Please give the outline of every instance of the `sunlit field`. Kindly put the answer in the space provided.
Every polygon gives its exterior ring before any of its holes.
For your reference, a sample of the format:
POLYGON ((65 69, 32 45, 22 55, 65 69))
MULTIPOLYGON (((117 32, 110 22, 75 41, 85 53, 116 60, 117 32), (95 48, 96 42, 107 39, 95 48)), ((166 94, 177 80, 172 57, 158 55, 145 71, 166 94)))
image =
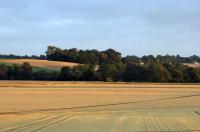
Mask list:
POLYGON ((167 84, 129 83, 106 83, 62 82, 37 82, 15 81, 0 81, 0 131, 3 132, 200 132, 200 85, 167 84))
POLYGON ((50 69, 59 70, 63 67, 67 66, 68 67, 73 67, 79 65, 78 63, 65 62, 55 61, 42 60, 30 59, 0 59, 0 63, 8 64, 12 65, 13 64, 17 64, 21 65, 26 62, 27 62, 34 67, 38 67, 50 69))

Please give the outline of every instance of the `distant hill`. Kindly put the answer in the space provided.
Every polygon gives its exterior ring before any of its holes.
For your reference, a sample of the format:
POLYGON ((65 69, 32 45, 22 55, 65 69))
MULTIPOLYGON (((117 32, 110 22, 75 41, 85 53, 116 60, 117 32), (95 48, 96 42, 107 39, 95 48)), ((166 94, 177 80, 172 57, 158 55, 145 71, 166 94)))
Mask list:
POLYGON ((25 62, 27 62, 31 64, 31 66, 36 67, 46 68, 51 69, 59 70, 63 67, 65 66, 69 67, 73 67, 81 64, 68 62, 52 61, 45 60, 29 59, 0 59, 0 63, 14 64, 18 64, 20 65, 24 63, 25 62))

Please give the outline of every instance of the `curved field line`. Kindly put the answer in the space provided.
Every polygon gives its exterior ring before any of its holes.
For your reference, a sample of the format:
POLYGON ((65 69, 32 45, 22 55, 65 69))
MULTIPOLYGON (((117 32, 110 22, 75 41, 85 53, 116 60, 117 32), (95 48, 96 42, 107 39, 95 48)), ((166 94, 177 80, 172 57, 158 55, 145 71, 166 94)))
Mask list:
MULTIPOLYGON (((29 121, 25 122, 25 124, 32 123, 42 120, 50 116, 46 116, 38 119, 36 119, 29 121)), ((1 127, 0 129, 2 130, 3 129, 9 128, 7 127, 1 127)), ((24 124, 23 122, 22 124, 24 124)), ((12 127, 11 125, 10 127, 12 127)))
POLYGON ((25 122, 26 123, 21 123, 21 124, 16 126, 16 127, 11 125, 11 126, 0 128, 1 129, 8 129, 3 131, 7 132, 5 131, 11 131, 9 130, 14 129, 19 127, 23 127, 27 125, 28 127, 29 124, 33 124, 45 119, 46 119, 50 116, 46 116, 46 117, 41 118, 29 121, 25 122))
POLYGON ((200 116, 200 111, 196 110, 198 111, 195 111, 193 112, 200 116))
POLYGON ((158 122, 164 126, 167 130, 170 130, 169 126, 162 120, 164 119, 158 119, 158 121, 156 122, 158 122))
POLYGON ((31 123, 19 126, 12 128, 8 129, 10 130, 6 130, 3 132, 10 132, 14 131, 28 127, 41 123, 50 121, 61 117, 56 117, 58 116, 51 118, 47 118, 44 120, 40 120, 36 122, 31 123))
POLYGON ((154 130, 162 130, 158 122, 156 122, 156 119, 152 117, 150 118, 152 123, 152 128, 153 126, 154 130))
POLYGON ((199 94, 186 95, 173 97, 163 98, 153 99, 149 100, 145 100, 130 102, 113 103, 108 104, 92 105, 84 106, 70 107, 66 108, 50 109, 42 109, 30 111, 26 111, 14 112, 4 112, 0 113, 0 115, 11 114, 18 114, 27 113, 42 112, 56 111, 67 110, 81 109, 86 108, 96 108, 101 107, 116 106, 121 105, 134 104, 141 103, 152 102, 159 101, 170 100, 177 99, 188 98, 193 97, 200 96, 200 92, 199 94))
POLYGON ((61 119, 57 121, 51 123, 43 126, 39 128, 32 131, 30 132, 36 132, 46 128, 50 126, 55 125, 69 119, 73 117, 75 115, 71 115, 71 116, 61 119))
POLYGON ((143 116, 142 119, 142 120, 145 130, 149 129, 148 128, 145 120, 143 116))
POLYGON ((119 126, 123 123, 125 123, 123 122, 127 119, 125 118, 127 117, 123 116, 121 117, 117 120, 115 121, 113 126, 111 127, 109 132, 115 132, 119 126))

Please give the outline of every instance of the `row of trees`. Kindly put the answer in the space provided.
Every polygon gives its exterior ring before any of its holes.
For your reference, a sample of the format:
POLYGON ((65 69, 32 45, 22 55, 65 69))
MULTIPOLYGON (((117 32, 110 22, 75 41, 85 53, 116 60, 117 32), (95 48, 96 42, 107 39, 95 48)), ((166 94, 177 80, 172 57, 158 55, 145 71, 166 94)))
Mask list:
POLYGON ((173 63, 171 64, 184 63, 189 63, 200 62, 200 60, 199 56, 194 55, 189 57, 182 57, 178 55, 174 56, 175 55, 167 55, 161 56, 163 55, 158 55, 155 57, 152 55, 148 55, 150 56, 144 56, 140 57, 134 56, 127 56, 123 58, 122 59, 123 62, 131 62, 140 63, 142 62, 146 64, 155 63, 155 62, 163 64, 168 64, 173 63))
POLYGON ((142 62, 147 63, 158 62, 162 64, 169 63, 187 63, 200 62, 200 57, 195 55, 188 57, 182 57, 178 55, 177 56, 171 55, 164 55, 166 56, 159 55, 155 57, 152 55, 140 57, 134 56, 130 56, 122 57, 120 53, 112 49, 104 50, 106 51, 90 50, 79 50, 75 48, 62 50, 62 49, 59 48, 54 46, 48 46, 48 48, 46 52, 46 56, 48 60, 59 61, 67 61, 85 64, 99 64, 99 65, 103 63, 125 63, 129 62, 140 63, 142 62))
POLYGON ((56 61, 66 61, 79 63, 86 64, 97 64, 99 65, 103 63, 129 63, 127 62, 142 63, 140 62, 147 63, 158 62, 163 64, 170 63, 187 63, 200 62, 200 57, 195 55, 188 57, 182 57, 178 55, 174 56, 175 55, 169 55, 161 56, 163 55, 158 55, 155 57, 152 55, 140 57, 134 56, 130 56, 122 57, 120 53, 112 49, 110 49, 103 51, 99 51, 94 49, 92 50, 79 50, 75 48, 69 49, 65 49, 63 50, 57 47, 53 46, 48 46, 46 53, 46 55, 42 55, 38 56, 34 55, 30 56, 26 55, 25 56, 13 55, 14 54, 6 55, 0 54, 0 58, 7 59, 46 59, 56 61))
POLYGON ((47 59, 49 60, 58 61, 62 61, 73 62, 85 64, 94 64, 111 63, 116 63, 121 62, 121 53, 114 51, 116 50, 110 49, 109 49, 105 51, 101 51, 101 52, 97 50, 79 50, 75 48, 67 50, 68 49, 63 50, 59 48, 53 46, 49 46, 46 52, 47 59))
POLYGON ((181 64, 167 64, 155 63, 140 65, 142 64, 130 63, 122 64, 124 63, 119 63, 117 64, 104 64, 100 67, 99 74, 100 72, 100 77, 102 77, 103 81, 116 81, 135 82, 162 82, 187 83, 193 83, 200 82, 200 68, 193 68, 185 66, 181 64))
MULTIPOLYGON (((134 56, 130 56, 122 57, 120 53, 112 49, 104 50, 106 51, 90 50, 79 50, 74 48, 67 50, 68 49, 63 50, 59 48, 53 46, 49 46, 46 53, 46 56, 39 56, 41 57, 33 56, 27 58, 46 59, 56 61, 68 61, 80 63, 85 65, 80 65, 73 68, 64 67, 59 71, 50 72, 39 70, 35 71, 29 63, 25 63, 22 65, 16 65, 10 66, 4 65, 0 65, 0 79, 5 80, 46 80, 81 81, 111 81, 142 82, 196 82, 200 82, 200 68, 193 68, 185 66, 182 63, 200 62, 200 58, 197 56, 186 57, 174 56, 167 55, 163 56, 159 55, 155 57, 152 55, 140 57, 134 56)), ((13 55, 9 55, 10 58, 17 58, 17 56, 13 55)), ((23 58, 23 56, 18 56, 19 58, 23 58)), ((3 57, 8 57, 7 55, 3 57)))
POLYGON ((103 81, 110 82, 114 81, 116 82, 120 81, 131 82, 163 82, 186 83, 195 83, 200 82, 200 68, 193 68, 181 65, 182 64, 167 64, 155 63, 140 65, 142 64, 132 63, 116 63, 115 64, 105 63, 101 64, 98 69, 96 65, 80 65, 73 68, 63 67, 60 71, 50 72, 40 70, 35 72, 32 67, 29 63, 25 63, 22 65, 17 65, 9 66, 2 64, 0 66, 0 79, 3 80, 52 80, 57 81, 55 80, 64 81, 103 81))
POLYGON ((58 78, 59 72, 49 72, 42 70, 34 71, 32 66, 28 63, 24 63, 23 65, 18 65, 14 64, 11 66, 10 66, 3 64, 0 65, 0 80, 57 80, 58 78))
POLYGON ((35 55, 29 56, 27 55, 23 56, 10 54, 8 55, 0 54, 0 59, 35 59, 46 60, 47 59, 45 55, 41 55, 39 56, 35 55))

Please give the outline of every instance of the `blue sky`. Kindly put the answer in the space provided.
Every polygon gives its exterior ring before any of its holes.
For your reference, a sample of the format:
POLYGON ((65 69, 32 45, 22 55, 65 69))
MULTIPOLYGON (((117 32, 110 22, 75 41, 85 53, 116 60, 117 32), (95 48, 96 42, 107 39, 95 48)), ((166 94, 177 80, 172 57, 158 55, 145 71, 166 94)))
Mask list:
POLYGON ((164 55, 167 54, 179 54, 183 56, 189 56, 195 54, 200 56, 200 1, 198 0, 0 0, 0 54, 8 54, 10 53, 23 55, 26 54, 30 55, 35 54, 44 54, 47 45, 54 45, 63 48, 71 48, 75 47, 81 49, 94 49, 104 50, 108 48, 113 48, 119 51, 124 55, 128 54, 141 56, 151 54, 155 55, 160 54, 164 55))

